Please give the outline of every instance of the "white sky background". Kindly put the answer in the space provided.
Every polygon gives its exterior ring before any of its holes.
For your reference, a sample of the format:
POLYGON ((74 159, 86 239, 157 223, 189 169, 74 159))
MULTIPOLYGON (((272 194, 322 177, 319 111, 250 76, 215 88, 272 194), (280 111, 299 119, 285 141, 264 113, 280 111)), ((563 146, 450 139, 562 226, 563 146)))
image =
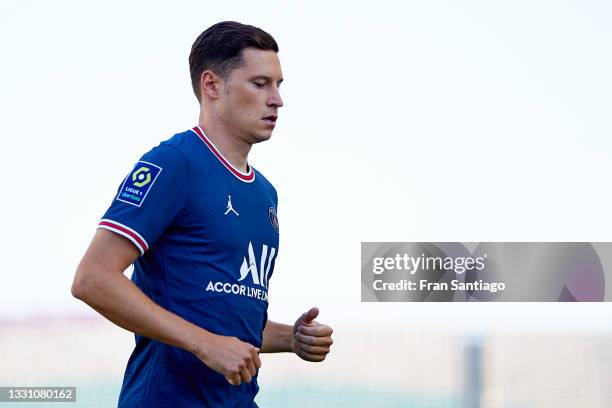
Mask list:
POLYGON ((207 27, 221 20, 235 20, 260 26, 278 40, 285 81, 281 90, 285 101, 272 141, 255 147, 250 161, 276 185, 280 198, 281 248, 270 290, 270 318, 290 322, 311 305, 321 306, 321 320, 336 326, 431 328, 484 330, 507 327, 597 331, 612 329, 611 304, 472 304, 360 303, 360 241, 612 241, 611 195, 612 114, 612 6, 606 1, 541 2, 438 1, 416 2, 215 2, 48 2, 0 0, 0 112, 2 198, 0 202, 2 263, 0 293, 0 318, 20 319, 33 314, 95 313, 69 295, 74 270, 118 186, 140 155, 167 138, 197 124, 198 105, 191 89, 187 58, 194 39, 207 27))

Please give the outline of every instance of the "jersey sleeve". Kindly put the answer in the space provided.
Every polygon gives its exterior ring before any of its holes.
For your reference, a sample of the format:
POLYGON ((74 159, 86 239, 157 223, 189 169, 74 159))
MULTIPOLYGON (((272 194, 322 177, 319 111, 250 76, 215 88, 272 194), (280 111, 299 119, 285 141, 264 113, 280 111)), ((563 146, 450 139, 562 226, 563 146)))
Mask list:
POLYGON ((123 236, 131 241, 137 248, 142 255, 156 242, 166 228, 170 226, 175 220, 188 201, 190 185, 189 174, 189 168, 186 157, 177 149, 171 146, 160 145, 147 153, 139 160, 120 186, 117 193, 110 206, 100 221, 97 228, 108 230, 123 236))

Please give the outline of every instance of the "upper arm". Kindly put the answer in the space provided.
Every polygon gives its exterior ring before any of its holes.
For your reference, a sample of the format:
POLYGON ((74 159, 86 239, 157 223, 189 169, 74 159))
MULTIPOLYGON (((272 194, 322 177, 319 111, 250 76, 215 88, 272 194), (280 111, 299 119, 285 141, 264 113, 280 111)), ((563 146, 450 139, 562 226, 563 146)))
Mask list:
POLYGON ((72 287, 72 294, 78 298, 91 283, 92 278, 98 278, 108 273, 123 273, 138 257, 140 253, 136 246, 128 239, 116 233, 103 229, 98 229, 95 234, 78 267, 75 276, 72 287))
POLYGON ((141 158, 121 184, 115 197, 99 223, 98 228, 106 229, 124 237, 131 241, 138 249, 143 256, 162 234, 167 227, 171 225, 188 201, 190 186, 189 168, 186 157, 177 149, 171 146, 160 145, 147 153, 141 158))
POLYGON ((90 283, 106 272, 121 273, 140 256, 145 254, 177 216, 188 200, 189 184, 189 169, 185 156, 175 148, 170 146, 161 145, 144 154, 120 185, 117 194, 99 224, 98 229, 78 268, 73 286, 73 292, 87 290, 90 283))
POLYGON ((116 233, 103 229, 98 229, 95 234, 82 260, 88 263, 93 263, 109 270, 119 270, 124 271, 130 265, 135 262, 140 254, 136 246, 128 239, 116 233))

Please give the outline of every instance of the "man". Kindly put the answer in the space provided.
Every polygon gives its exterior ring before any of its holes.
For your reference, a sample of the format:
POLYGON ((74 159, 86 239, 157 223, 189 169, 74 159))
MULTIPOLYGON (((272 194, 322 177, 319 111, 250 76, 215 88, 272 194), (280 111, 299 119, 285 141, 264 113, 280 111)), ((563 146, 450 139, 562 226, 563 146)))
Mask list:
POLYGON ((128 362, 118 406, 173 407, 256 407, 257 372, 261 364, 259 352, 293 352, 306 361, 323 361, 330 350, 332 328, 316 322, 317 307, 306 312, 291 326, 267 320, 268 289, 278 251, 277 193, 274 187, 246 161, 252 145, 270 139, 282 102, 278 88, 283 79, 275 40, 259 28, 234 22, 221 22, 204 31, 193 44, 189 60, 193 88, 200 105, 199 124, 191 130, 177 134, 145 154, 120 186, 77 270, 72 289, 73 294, 116 324, 136 334, 136 346, 128 362), (122 273, 133 262, 134 270, 131 282, 122 273))

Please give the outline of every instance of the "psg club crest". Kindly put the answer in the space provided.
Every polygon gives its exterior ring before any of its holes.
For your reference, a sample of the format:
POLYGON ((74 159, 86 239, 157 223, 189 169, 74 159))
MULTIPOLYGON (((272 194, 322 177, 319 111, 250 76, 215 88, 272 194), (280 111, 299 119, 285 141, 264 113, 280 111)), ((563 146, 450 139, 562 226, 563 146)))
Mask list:
POLYGON ((278 234, 279 230, 279 224, 276 211, 274 207, 269 207, 269 218, 272 225, 277 232, 278 234))

